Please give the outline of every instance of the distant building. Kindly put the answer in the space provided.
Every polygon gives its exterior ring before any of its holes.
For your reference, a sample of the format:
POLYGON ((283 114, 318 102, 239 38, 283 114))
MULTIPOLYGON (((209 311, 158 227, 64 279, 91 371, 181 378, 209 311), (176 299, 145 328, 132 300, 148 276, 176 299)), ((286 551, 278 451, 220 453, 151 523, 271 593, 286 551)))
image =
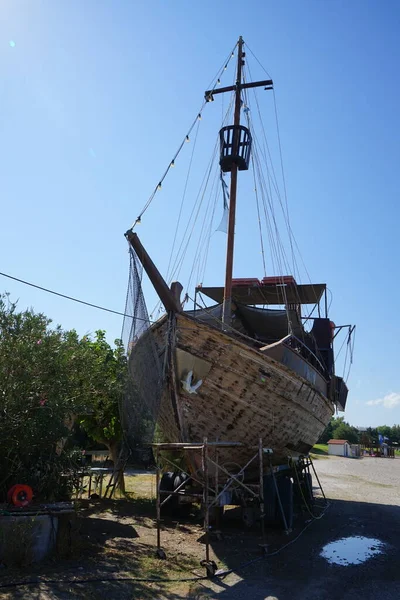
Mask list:
POLYGON ((346 457, 351 456, 350 443, 346 440, 334 439, 328 440, 328 454, 338 456, 342 456, 346 457))

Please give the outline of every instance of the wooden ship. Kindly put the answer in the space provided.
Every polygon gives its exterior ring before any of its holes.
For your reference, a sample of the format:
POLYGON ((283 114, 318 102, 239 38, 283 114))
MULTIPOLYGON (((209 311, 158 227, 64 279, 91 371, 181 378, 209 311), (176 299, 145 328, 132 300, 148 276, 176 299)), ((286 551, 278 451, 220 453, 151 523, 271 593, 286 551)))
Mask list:
MULTIPOLYGON (((129 359, 136 369, 136 379, 148 370, 145 359, 150 340, 161 368, 160 395, 156 417, 164 442, 200 443, 204 439, 240 443, 236 446, 220 450, 219 461, 244 465, 261 437, 264 445, 273 450, 272 459, 275 464, 285 462, 290 457, 307 454, 323 432, 336 408, 344 410, 348 391, 344 380, 335 374, 333 342, 337 329, 328 316, 326 284, 297 284, 294 276, 282 275, 257 279, 233 279, 233 265, 238 171, 248 170, 252 148, 251 131, 241 123, 242 93, 248 88, 260 86, 272 90, 273 81, 244 82, 242 75, 245 54, 241 37, 237 45, 237 73, 235 85, 206 92, 206 100, 218 93, 230 92, 234 94, 234 123, 220 130, 220 167, 223 173, 230 173, 230 195, 225 278, 224 287, 197 286, 196 290, 214 303, 201 309, 196 303, 193 310, 185 310, 180 297, 183 286, 176 282, 168 286, 134 231, 130 229, 125 234, 135 258, 140 262, 165 308, 166 313, 131 342, 129 359), (312 328, 305 331, 303 309, 311 305, 318 316, 311 318, 312 328)), ((201 469, 197 453, 188 451, 186 457, 192 471, 201 469)), ((150 393, 142 389, 141 401, 154 401, 150 393)))

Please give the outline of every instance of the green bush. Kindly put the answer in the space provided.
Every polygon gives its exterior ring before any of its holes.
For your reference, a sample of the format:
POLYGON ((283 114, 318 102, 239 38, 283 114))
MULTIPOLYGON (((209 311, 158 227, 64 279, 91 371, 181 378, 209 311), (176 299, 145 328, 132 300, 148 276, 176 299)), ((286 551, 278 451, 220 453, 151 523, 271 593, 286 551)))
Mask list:
POLYGON ((44 500, 61 500, 70 495, 72 483, 80 466, 79 453, 66 451, 66 443, 75 423, 79 420, 92 438, 115 447, 120 437, 118 402, 125 385, 126 360, 119 342, 115 351, 106 343, 104 332, 97 332, 94 340, 87 336, 80 338, 75 331, 63 331, 60 327, 50 328, 51 320, 30 310, 18 312, 15 304, 10 304, 4 296, 0 296, 0 501, 4 501, 8 490, 15 483, 25 483, 32 486, 37 497, 44 500))

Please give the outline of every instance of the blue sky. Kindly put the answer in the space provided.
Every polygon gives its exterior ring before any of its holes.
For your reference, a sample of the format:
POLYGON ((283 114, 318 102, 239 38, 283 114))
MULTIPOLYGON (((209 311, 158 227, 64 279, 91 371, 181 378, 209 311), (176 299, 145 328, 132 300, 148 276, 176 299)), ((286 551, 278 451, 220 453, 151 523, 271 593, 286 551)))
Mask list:
MULTIPOLYGON (((274 78, 291 222, 307 268, 314 281, 326 281, 333 294, 331 315, 336 324, 357 323, 355 360, 349 383, 351 389, 346 417, 352 424, 369 425, 400 423, 400 381, 398 373, 399 221, 398 181, 399 149, 399 84, 398 80, 400 8, 396 2, 358 1, 215 2, 92 0, 3 0, 0 23, 0 143, 2 212, 1 271, 116 310, 124 310, 128 268, 127 246, 123 235, 145 203, 201 104, 204 90, 238 38, 242 36, 274 78)), ((19 307, 32 306, 66 328, 75 327, 81 334, 102 328, 111 340, 120 335, 122 318, 81 306, 1 278, 0 288, 19 301, 19 307)), ((162 271, 166 266, 166 249, 175 226, 177 203, 191 150, 190 143, 141 223, 140 236, 162 271)), ((235 276, 263 276, 258 263, 242 259, 251 243, 246 205, 239 205, 238 236, 242 241, 237 254, 235 276)), ((210 245, 214 254, 207 271, 208 281, 218 284, 223 262, 223 235, 210 245)), ((222 113, 219 103, 205 109, 203 134, 210 133, 222 113)), ((249 62, 256 77, 265 77, 249 55, 249 62)), ((261 110, 274 109, 271 99, 264 98, 261 110)), ((199 150, 210 152, 204 137, 199 138, 199 150)))

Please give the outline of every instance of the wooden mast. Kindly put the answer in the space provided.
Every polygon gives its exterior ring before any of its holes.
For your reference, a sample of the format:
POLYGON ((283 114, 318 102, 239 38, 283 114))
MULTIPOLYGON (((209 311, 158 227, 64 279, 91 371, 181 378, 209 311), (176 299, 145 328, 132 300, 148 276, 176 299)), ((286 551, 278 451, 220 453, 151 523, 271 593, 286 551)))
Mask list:
MULTIPOLYGON (((225 279, 223 309, 222 319, 224 324, 230 324, 231 320, 232 286, 233 264, 235 225, 238 164, 233 162, 231 168, 228 232, 225 279)), ((241 35, 238 42, 238 50, 237 71, 235 95, 234 123, 235 131, 234 139, 236 147, 233 148, 233 154, 237 154, 237 148, 239 140, 239 133, 238 129, 240 124, 241 96, 242 71, 243 61, 243 40, 241 35)))
MULTIPOLYGON (((241 35, 238 41, 237 77, 235 85, 222 88, 205 91, 205 100, 212 101, 215 94, 235 91, 234 127, 234 131, 232 147, 230 152, 234 158, 231 165, 230 200, 228 230, 226 266, 223 306, 223 323, 230 324, 231 320, 232 288, 233 262, 237 184, 238 169, 248 168, 248 164, 244 167, 237 164, 240 143, 240 130, 247 129, 240 126, 241 90, 262 86, 267 90, 272 89, 273 84, 272 80, 267 80, 242 84, 242 67, 244 63, 243 40, 241 35)), ((167 311, 178 312, 182 310, 178 297, 182 288, 179 284, 171 291, 142 245, 137 235, 132 230, 128 230, 125 235, 138 257, 167 311)))
POLYGON ((209 90, 205 92, 205 97, 207 101, 212 101, 214 95, 221 93, 235 91, 235 103, 233 131, 234 129, 233 146, 229 152, 233 158, 230 170, 231 174, 230 191, 230 198, 228 232, 226 266, 223 307, 223 323, 230 325, 231 317, 232 293, 233 258, 234 252, 235 220, 237 189, 237 177, 239 169, 247 169, 248 165, 244 167, 238 165, 237 161, 239 152, 241 128, 240 126, 241 90, 263 86, 265 90, 269 90, 273 89, 273 80, 269 80, 247 83, 242 83, 242 68, 244 64, 243 39, 240 35, 238 43, 237 77, 235 85, 222 88, 209 90))

